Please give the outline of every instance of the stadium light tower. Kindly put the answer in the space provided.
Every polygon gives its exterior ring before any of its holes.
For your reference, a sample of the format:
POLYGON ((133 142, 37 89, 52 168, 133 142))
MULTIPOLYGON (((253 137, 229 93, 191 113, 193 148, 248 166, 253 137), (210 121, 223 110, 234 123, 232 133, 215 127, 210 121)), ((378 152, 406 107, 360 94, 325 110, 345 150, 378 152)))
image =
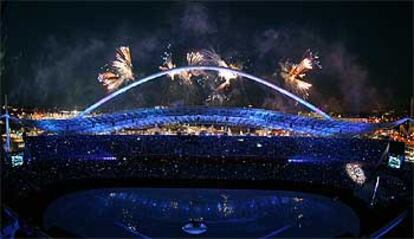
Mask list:
POLYGON ((5 112, 4 116, 5 120, 6 134, 6 141, 4 147, 5 152, 8 153, 11 151, 10 136, 9 118, 10 118, 8 111, 7 99, 7 95, 5 95, 5 112))

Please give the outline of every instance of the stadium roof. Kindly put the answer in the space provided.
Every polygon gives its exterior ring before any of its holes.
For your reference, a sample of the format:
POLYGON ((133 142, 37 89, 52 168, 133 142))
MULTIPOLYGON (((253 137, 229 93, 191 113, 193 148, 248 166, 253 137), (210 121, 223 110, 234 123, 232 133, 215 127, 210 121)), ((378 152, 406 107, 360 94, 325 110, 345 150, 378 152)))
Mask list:
POLYGON ((137 128, 142 129, 165 125, 178 124, 224 125, 251 128, 262 128, 287 130, 298 133, 309 134, 317 136, 353 136, 371 132, 377 129, 394 127, 410 119, 403 119, 397 122, 382 124, 360 123, 350 122, 339 120, 314 118, 283 113, 269 110, 249 108, 222 108, 200 107, 187 107, 183 108, 146 108, 92 116, 60 120, 53 119, 43 120, 21 120, 27 126, 35 127, 51 133, 62 134, 90 134, 111 132, 129 128, 137 128))

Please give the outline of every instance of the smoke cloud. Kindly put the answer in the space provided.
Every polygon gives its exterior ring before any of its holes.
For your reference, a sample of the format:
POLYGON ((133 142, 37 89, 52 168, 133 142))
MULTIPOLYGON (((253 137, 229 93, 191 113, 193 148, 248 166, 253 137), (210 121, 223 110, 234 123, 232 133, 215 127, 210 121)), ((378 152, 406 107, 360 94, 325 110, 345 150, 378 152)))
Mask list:
MULTIPOLYGON (((8 82, 9 99, 14 103, 23 105, 44 106, 64 106, 69 107, 78 106, 82 108, 96 101, 106 93, 96 80, 97 75, 103 65, 113 59, 115 48, 124 45, 130 46, 133 63, 137 78, 156 72, 161 62, 161 55, 167 44, 172 43, 173 58, 177 65, 183 64, 186 52, 202 48, 213 48, 227 60, 233 60, 241 55, 248 67, 243 68, 248 72, 262 77, 280 85, 280 80, 272 74, 278 70, 280 61, 289 59, 297 62, 308 48, 319 52, 323 69, 308 75, 313 86, 309 100, 327 111, 364 111, 380 108, 383 103, 378 100, 383 92, 373 85, 368 68, 359 62, 357 53, 350 51, 346 46, 346 42, 327 40, 313 31, 302 26, 286 23, 264 29, 246 28, 239 24, 233 24, 240 16, 230 15, 212 11, 203 3, 184 3, 159 20, 160 22, 155 29, 147 29, 138 22, 125 21, 114 23, 114 27, 106 32, 78 32, 67 41, 64 36, 57 34, 46 36, 44 41, 37 46, 42 50, 29 61, 15 62, 7 71, 7 76, 14 80, 8 82)), ((235 84, 229 95, 231 99, 227 104, 242 106, 253 104, 253 106, 290 111, 301 110, 299 106, 283 97, 241 80, 235 84)), ((180 102, 179 97, 185 98, 185 103, 199 104, 203 102, 204 93, 193 87, 194 92, 177 93, 169 89, 180 89, 176 82, 160 81, 155 84, 149 84, 131 95, 126 101, 148 106, 149 102, 156 105, 180 102)))

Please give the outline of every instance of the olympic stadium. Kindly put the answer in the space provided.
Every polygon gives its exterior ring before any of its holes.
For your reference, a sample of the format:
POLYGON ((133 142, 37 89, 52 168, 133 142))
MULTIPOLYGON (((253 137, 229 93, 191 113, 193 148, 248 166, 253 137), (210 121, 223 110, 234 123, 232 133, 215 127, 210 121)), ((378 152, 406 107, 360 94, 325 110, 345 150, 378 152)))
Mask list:
POLYGON ((404 144, 384 139, 371 139, 366 136, 380 129, 391 129, 413 121, 407 118, 387 123, 363 123, 334 119, 317 107, 290 92, 256 76, 226 68, 207 66, 192 66, 163 71, 136 81, 114 92, 87 108, 76 117, 67 119, 47 119, 37 120, 14 117, 7 114, 2 118, 7 124, 39 130, 42 134, 35 136, 24 136, 25 146, 20 155, 24 158, 22 165, 15 167, 7 160, 3 162, 3 183, 6 207, 2 212, 8 220, 2 232, 13 236, 56 237, 128 237, 141 238, 164 237, 238 237, 261 238, 288 237, 396 237, 412 233, 412 167, 404 162, 404 144), (102 105, 145 83, 166 75, 195 70, 214 71, 226 71, 248 79, 294 100, 320 116, 311 117, 258 108, 192 106, 178 107, 139 108, 107 113, 93 113, 102 105), (190 125, 203 129, 193 134, 182 133, 179 128, 190 125), (265 130, 266 135, 253 134, 254 130, 265 130), (224 129, 218 133, 212 133, 212 129, 224 129), (281 136, 271 132, 285 132, 281 136), (150 129, 153 134, 142 134, 150 129), (163 130, 174 128, 174 132, 163 130))

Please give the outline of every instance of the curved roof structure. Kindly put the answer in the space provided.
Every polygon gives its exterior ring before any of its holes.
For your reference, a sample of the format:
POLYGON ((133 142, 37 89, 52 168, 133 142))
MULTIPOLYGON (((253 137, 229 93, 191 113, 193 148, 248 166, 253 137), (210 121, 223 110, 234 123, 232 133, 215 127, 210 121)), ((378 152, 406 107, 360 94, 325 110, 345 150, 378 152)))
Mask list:
POLYGON ((394 127, 410 119, 404 119, 393 123, 381 124, 359 123, 313 118, 287 114, 275 111, 249 108, 221 108, 199 107, 188 107, 186 108, 165 108, 159 109, 151 108, 147 108, 95 116, 81 117, 63 120, 22 120, 23 124, 35 127, 52 133, 61 134, 89 134, 111 132, 128 128, 138 128, 142 129, 165 125, 176 124, 187 124, 222 125, 257 128, 280 129, 287 130, 298 133, 310 134, 317 136, 353 136, 373 131, 380 128, 394 127))
POLYGON ((189 71, 209 71, 224 72, 234 74, 241 77, 251 80, 269 88, 278 92, 292 99, 325 118, 330 119, 331 117, 320 109, 296 95, 280 87, 265 80, 247 73, 227 68, 222 67, 210 66, 189 66, 185 67, 175 68, 170 70, 157 73, 151 75, 136 81, 108 95, 101 99, 97 102, 90 106, 82 112, 78 116, 83 117, 92 112, 107 102, 120 95, 135 87, 163 76, 171 74, 171 75, 178 74, 189 71))

